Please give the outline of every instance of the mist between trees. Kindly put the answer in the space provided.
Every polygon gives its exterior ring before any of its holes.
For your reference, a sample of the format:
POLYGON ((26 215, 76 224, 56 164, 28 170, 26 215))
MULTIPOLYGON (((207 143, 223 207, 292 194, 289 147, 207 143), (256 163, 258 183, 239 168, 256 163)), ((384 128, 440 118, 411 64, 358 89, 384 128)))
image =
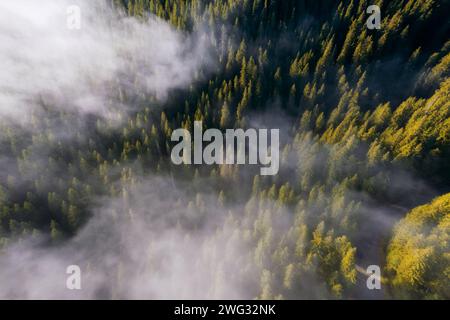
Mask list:
POLYGON ((448 274, 450 97, 448 24, 443 24, 449 1, 336 1, 332 4, 319 1, 166 1, 152 0, 88 2, 71 1, 80 7, 83 23, 80 30, 66 30, 66 2, 17 0, 0 3, 0 59, 5 66, 0 77, 0 298, 163 298, 290 299, 315 298, 449 298, 448 274), (172 135, 180 127, 192 133, 198 120, 204 129, 237 130, 279 128, 279 169, 276 175, 263 176, 259 166, 246 164, 176 165, 171 161, 172 135), (377 264, 382 268, 382 291, 369 291, 358 269, 377 264), (66 266, 78 264, 82 271, 83 290, 66 290, 66 266), (382 14, 381 29, 368 30, 365 24, 369 4, 379 4, 382 14))

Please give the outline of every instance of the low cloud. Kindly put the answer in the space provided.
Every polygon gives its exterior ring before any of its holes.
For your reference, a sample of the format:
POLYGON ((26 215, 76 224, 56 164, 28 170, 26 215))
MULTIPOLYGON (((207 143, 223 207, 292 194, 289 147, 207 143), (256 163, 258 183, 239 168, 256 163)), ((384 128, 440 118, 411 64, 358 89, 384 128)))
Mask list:
POLYGON ((116 110, 125 110, 137 105, 130 99, 154 97, 156 101, 164 100, 171 89, 188 86, 194 79, 200 68, 212 62, 206 46, 205 33, 199 29, 191 34, 186 34, 176 30, 167 23, 153 16, 140 19, 125 16, 109 6, 104 0, 95 2, 85 0, 69 1, 42 0, 37 2, 32 0, 9 0, 0 2, 0 61, 2 61, 2 71, 0 75, 0 119, 23 123, 29 120, 30 112, 46 108, 56 108, 60 110, 99 115, 106 117, 112 116, 116 110), (81 30, 71 30, 66 23, 70 15, 66 9, 75 4, 80 8, 81 30))
POLYGON ((169 178, 151 177, 122 197, 99 199, 100 204, 87 224, 75 237, 56 247, 48 247, 43 238, 40 242, 33 239, 5 247, 0 264, 0 298, 15 299, 108 299, 112 298, 139 299, 166 299, 249 298, 256 288, 249 288, 236 273, 249 251, 234 235, 234 229, 226 226, 227 211, 219 206, 216 199, 205 194, 200 198, 188 195, 186 186, 175 186, 169 178), (82 271, 82 291, 66 289, 66 267, 74 264, 80 266, 82 271))

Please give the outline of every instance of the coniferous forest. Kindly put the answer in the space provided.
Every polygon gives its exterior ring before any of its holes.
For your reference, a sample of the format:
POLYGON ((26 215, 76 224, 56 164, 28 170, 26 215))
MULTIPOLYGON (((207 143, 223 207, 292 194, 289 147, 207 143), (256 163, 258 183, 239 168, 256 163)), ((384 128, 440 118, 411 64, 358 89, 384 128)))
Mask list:
POLYGON ((156 0, 52 1, 7 0, 0 2, 0 250, 0 298, 5 299, 199 299, 450 299, 450 0, 156 0), (201 121, 204 129, 275 128, 281 133, 279 173, 264 177, 256 165, 176 165, 171 160, 172 134, 178 127, 193 131, 194 121, 201 121), (81 268, 83 290, 66 289, 66 267, 75 264, 81 268), (66 26, 66 6, 75 3, 80 7, 81 27, 74 31, 66 26), (369 5, 380 6, 381 28, 367 28, 369 5), (381 288, 369 290, 367 267, 379 266, 381 288))

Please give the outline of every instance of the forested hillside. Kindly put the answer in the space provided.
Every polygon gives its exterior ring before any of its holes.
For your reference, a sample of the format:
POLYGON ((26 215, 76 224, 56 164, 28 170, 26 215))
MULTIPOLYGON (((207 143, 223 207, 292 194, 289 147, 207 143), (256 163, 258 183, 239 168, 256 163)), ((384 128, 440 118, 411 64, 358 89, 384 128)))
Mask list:
MULTIPOLYGON (((5 116, 0 121, 0 278, 8 282, 0 291, 0 297, 36 297, 37 293, 14 284, 14 279, 33 267, 14 268, 16 261, 38 261, 43 251, 43 263, 80 264, 92 278, 87 298, 246 298, 250 299, 359 298, 397 298, 450 299, 449 223, 450 159, 450 0, 335 1, 296 0, 110 0, 106 6, 115 13, 114 19, 134 22, 143 27, 151 19, 169 25, 177 37, 192 39, 177 57, 190 56, 183 62, 196 65, 188 80, 180 81, 182 62, 169 80, 183 85, 169 86, 164 97, 139 86, 147 59, 127 54, 125 71, 99 85, 100 71, 91 73, 85 85, 109 93, 101 105, 107 111, 83 113, 80 109, 66 107, 40 90, 33 98, 35 104, 16 122, 5 116), (173 165, 170 159, 172 132, 179 127, 193 131, 193 122, 202 120, 204 128, 279 128, 281 137, 280 172, 274 176, 260 176, 258 168, 250 165, 173 165), (359 269, 378 264, 382 271, 382 291, 369 291, 359 269), (366 8, 373 3, 381 7, 381 29, 368 30, 366 8), (169 288, 160 293, 157 286, 169 288)), ((8 97, 19 92, 0 80, 0 102, 8 109, 8 97)), ((159 50, 157 40, 146 50, 159 50)), ((32 99, 20 99, 25 106, 32 99)))

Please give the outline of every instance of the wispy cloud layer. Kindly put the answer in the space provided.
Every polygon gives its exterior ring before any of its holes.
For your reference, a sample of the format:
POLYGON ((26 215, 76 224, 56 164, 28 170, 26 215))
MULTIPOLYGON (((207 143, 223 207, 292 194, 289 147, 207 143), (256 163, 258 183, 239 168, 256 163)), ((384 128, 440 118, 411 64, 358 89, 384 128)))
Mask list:
POLYGON ((2 66, 0 76, 0 118, 22 122, 31 110, 43 106, 106 116, 115 109, 130 108, 123 97, 152 95, 159 99, 164 99, 170 89, 183 87, 191 83, 200 67, 208 63, 209 57, 205 45, 204 36, 199 32, 187 35, 173 29, 169 24, 151 16, 141 21, 134 18, 122 16, 118 17, 118 12, 102 1, 75 1, 80 9, 81 29, 75 31, 68 28, 67 19, 73 16, 66 11, 74 1, 58 0, 8 0, 0 2, 0 59, 2 66))
POLYGON ((185 187, 177 188, 169 179, 157 177, 149 178, 124 197, 99 199, 100 205, 86 226, 72 239, 60 246, 51 248, 33 240, 13 244, 4 249, 0 263, 0 298, 43 299, 106 299, 113 298, 142 299, 249 298, 255 290, 236 276, 236 269, 246 267, 244 261, 249 251, 235 236, 235 230, 223 224, 227 216, 225 208, 221 209, 213 197, 204 196, 197 199, 203 209, 189 209, 192 200, 185 187), (74 264, 81 266, 81 290, 70 290, 66 288, 66 267, 74 264))

